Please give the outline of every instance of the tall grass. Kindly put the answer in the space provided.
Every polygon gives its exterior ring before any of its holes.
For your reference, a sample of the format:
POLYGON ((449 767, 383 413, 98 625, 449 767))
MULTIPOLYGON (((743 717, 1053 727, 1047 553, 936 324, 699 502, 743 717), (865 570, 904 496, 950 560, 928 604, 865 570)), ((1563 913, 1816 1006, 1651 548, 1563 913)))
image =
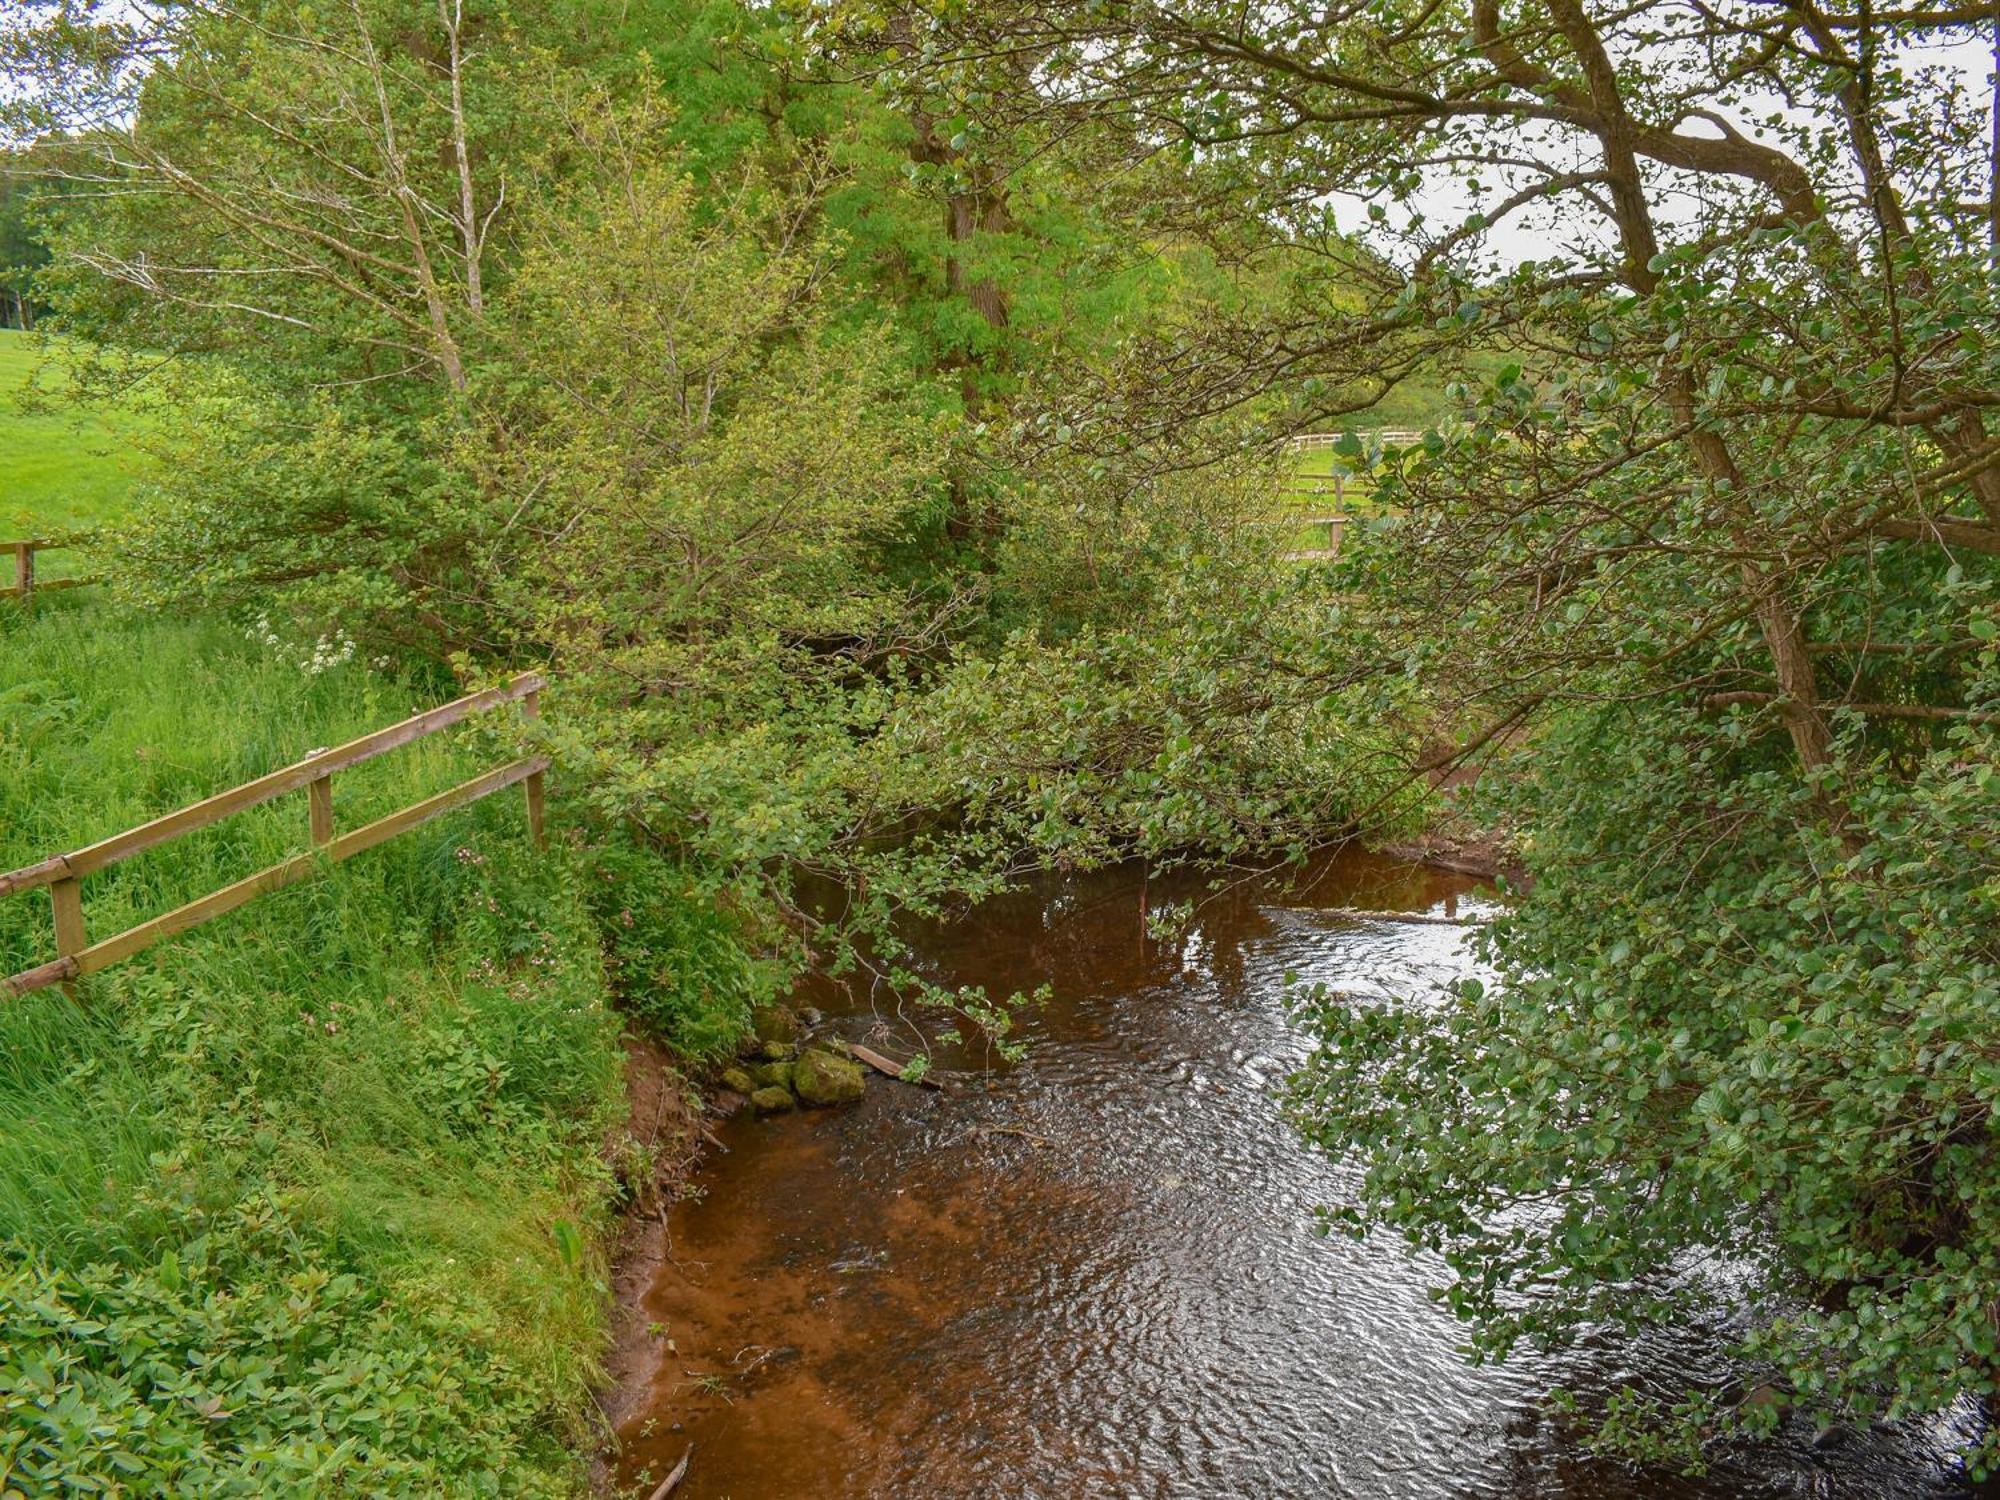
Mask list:
MULTIPOLYGON (((578 1479, 575 1443, 604 1313, 596 1234, 610 1191, 597 1151, 621 1098, 617 1034, 575 858, 527 848, 519 799, 501 795, 449 816, 89 980, 76 1000, 57 989, 0 1004, 0 1383, 0 1492, 122 1481, 132 1493, 529 1493, 567 1491, 578 1479)), ((51 598, 32 620, 0 616, 0 869, 74 847, 440 701, 452 689, 346 666, 310 676, 220 624, 147 620, 51 598)), ((85 880, 85 908, 94 933, 109 934, 306 847, 305 806, 293 796, 85 880)), ((337 815, 349 827, 464 779, 500 753, 471 734, 428 739, 335 779, 337 815)), ((0 898, 0 970, 10 972, 51 956, 45 895, 0 898)))

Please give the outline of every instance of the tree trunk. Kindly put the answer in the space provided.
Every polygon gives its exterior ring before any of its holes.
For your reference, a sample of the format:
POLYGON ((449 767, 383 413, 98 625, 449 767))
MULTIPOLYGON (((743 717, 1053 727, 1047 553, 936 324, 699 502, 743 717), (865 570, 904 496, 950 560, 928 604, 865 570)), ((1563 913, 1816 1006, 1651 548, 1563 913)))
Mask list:
MULTIPOLYGON (((1012 226, 1005 183, 989 164, 973 163, 968 167, 969 187, 948 194, 942 222, 950 246, 944 265, 946 288, 952 295, 962 297, 991 329, 1004 330, 1010 323, 1010 310, 1004 290, 993 277, 970 277, 958 247, 969 245, 978 235, 1007 233, 1012 226)), ((988 538, 998 530, 998 518, 989 511, 975 517, 965 474, 955 468, 950 478, 952 504, 949 530, 959 540, 976 534, 988 538)), ((990 367, 985 353, 969 349, 953 354, 944 368, 959 368, 962 406, 968 418, 976 419, 983 404, 978 377, 990 367)), ((920 111, 915 118, 916 135, 911 154, 919 163, 964 166, 963 153, 937 137, 934 119, 920 111)))
MULTIPOLYGON (((1660 247, 1636 157, 1633 125, 1619 90, 1615 69, 1594 26, 1578 0, 1551 0, 1549 10, 1578 62, 1595 117, 1586 124, 1599 141, 1626 264, 1625 281, 1643 296, 1656 292, 1661 277, 1653 268, 1660 247)), ((1785 580, 1749 558, 1751 538, 1745 521, 1729 523, 1730 533, 1746 557, 1739 570, 1784 700, 1783 714, 1802 771, 1811 779, 1831 761, 1831 736, 1823 714, 1812 659, 1799 618, 1786 595, 1785 580)), ((1698 425, 1695 372, 1670 364, 1661 371, 1676 420, 1687 429, 1697 467, 1724 503, 1734 505, 1745 492, 1744 480, 1723 437, 1698 425)), ((1846 821, 1837 805, 1823 801, 1831 821, 1841 827, 1846 821)))

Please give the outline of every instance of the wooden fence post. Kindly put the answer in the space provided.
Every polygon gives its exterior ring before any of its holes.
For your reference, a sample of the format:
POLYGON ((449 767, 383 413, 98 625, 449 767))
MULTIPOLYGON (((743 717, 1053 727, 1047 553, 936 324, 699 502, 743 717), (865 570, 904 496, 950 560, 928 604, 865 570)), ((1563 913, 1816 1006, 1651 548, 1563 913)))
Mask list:
MULTIPOLYGON (((538 849, 546 847, 545 824, 545 791, 544 774, 537 770, 523 781, 528 825, 532 840, 538 849)), ((524 717, 531 720, 540 718, 539 690, 528 692, 522 699, 524 717)))
POLYGON ((15 543, 15 578, 17 594, 20 602, 24 607, 32 603, 31 597, 34 586, 34 547, 32 542, 24 541, 15 543))
MULTIPOLYGON (((52 881, 49 886, 51 899, 56 947, 59 958, 72 958, 82 952, 88 945, 86 925, 82 905, 80 880, 72 875, 52 881)), ((73 980, 64 986, 74 999, 76 990, 73 980)))
POLYGON ((332 842, 335 836, 335 826, 330 774, 314 780, 308 784, 311 839, 315 847, 322 847, 332 842))

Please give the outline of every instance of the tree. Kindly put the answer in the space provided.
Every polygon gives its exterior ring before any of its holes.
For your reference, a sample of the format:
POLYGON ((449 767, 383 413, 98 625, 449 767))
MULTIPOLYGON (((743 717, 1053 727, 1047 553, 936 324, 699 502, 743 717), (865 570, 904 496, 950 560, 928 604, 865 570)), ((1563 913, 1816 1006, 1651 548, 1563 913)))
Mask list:
POLYGON ((473 382, 466 358, 510 272, 510 214, 570 175, 595 169, 573 139, 579 121, 634 78, 616 23, 642 23, 647 8, 580 3, 544 10, 523 27, 495 8, 434 0, 353 0, 327 10, 277 0, 256 6, 27 6, 0 34, 15 83, 8 114, 16 132, 46 131, 39 153, 53 263, 40 278, 70 328, 125 358, 102 377, 156 388, 175 455, 131 550, 210 602, 245 607, 255 594, 280 625, 309 637, 349 627, 357 612, 396 622, 388 643, 449 651, 492 638, 476 611, 484 595, 467 562, 483 529, 502 524, 517 500, 468 490, 436 460, 458 426, 473 382))
MULTIPOLYGON (((588 796, 607 822, 634 826, 720 892, 732 910, 763 914, 767 939, 790 958, 868 975, 1006 1034, 1008 1018, 982 996, 946 993, 904 967, 897 918, 978 900, 1034 866, 1090 867, 1130 855, 1280 858, 1344 821, 1367 772, 1363 754, 1339 755, 1343 706, 1324 684, 1273 692, 1264 672, 1271 650, 1311 653, 1317 596, 1270 571, 1267 547, 1216 524, 1217 488, 1130 500, 1117 527, 1037 528, 1034 498, 1012 494, 1004 517, 1047 572, 1030 574, 1010 545, 969 553, 957 544, 949 445, 964 419, 937 399, 944 374, 912 372, 865 287, 844 278, 846 236, 822 215, 831 164, 817 154, 770 180, 755 170, 699 187, 657 120, 645 112, 607 112, 589 136, 617 169, 522 212, 522 259, 478 364, 534 372, 478 385, 457 463, 486 490, 523 496, 500 563, 486 560, 504 640, 557 665, 572 703, 565 763, 588 768, 588 796), (1116 566, 1088 605, 1042 590, 1086 544, 1116 566), (804 893, 815 886, 845 891, 838 915, 819 910, 804 893), (1296 754, 1318 727, 1331 753, 1296 754)), ((1089 504, 1080 483, 1058 494, 1072 513, 1089 504)))
POLYGON ((1420 5, 828 7, 850 41, 1005 129, 1059 142, 1108 182, 1145 181, 1134 221, 1251 245, 1298 266, 1281 301, 1136 342, 1131 363, 1075 385, 1064 422, 1107 454, 1204 422, 1225 440, 1355 421, 1414 370, 1458 371, 1452 406, 1412 449, 1348 440, 1402 517, 1350 567, 1349 643, 1384 682, 1417 672, 1453 738, 1413 770, 1529 744, 1513 798, 1534 840, 1535 891, 1488 938, 1504 982, 1383 1009, 1310 1005, 1325 1044, 1298 1084, 1304 1128, 1369 1166, 1346 1223, 1390 1226, 1449 1255, 1455 1302, 1489 1352, 1611 1316, 1632 1325, 1741 1293, 1689 1273, 1715 1255, 1758 1270, 1748 1341, 1813 1405, 1901 1414, 2000 1391, 1993 1019, 2000 1017, 1994 593, 2000 526, 1994 300, 1996 150, 1986 103, 1939 53, 1981 47, 1973 7, 1644 6, 1420 5))
POLYGON ((49 255, 35 223, 36 186, 29 152, 0 150, 0 325, 32 330, 38 304, 33 294, 32 279, 37 270, 48 263, 49 255))
POLYGON ((464 0, 354 0, 326 9, 273 0, 248 7, 195 3, 155 7, 30 1, 0 29, 0 56, 14 85, 2 120, 19 136, 45 138, 46 170, 81 191, 58 233, 70 312, 99 336, 157 352, 225 351, 242 361, 268 340, 286 351, 262 373, 307 389, 339 380, 409 393, 431 383, 460 394, 468 383, 462 347, 492 294, 509 208, 572 165, 565 125, 589 93, 631 85, 635 71, 622 49, 654 9, 582 1, 541 11, 531 27, 464 0))
POLYGON ((118 547, 126 591, 158 607, 223 609, 262 634, 426 658, 468 675, 496 662, 555 666, 572 710, 557 744, 600 833, 632 836, 741 919, 741 929, 784 963, 875 964, 877 977, 1005 1026, 1004 1014, 895 970, 895 914, 977 898, 1039 863, 1094 863, 1136 851, 1173 859, 1209 841, 1229 857, 1270 860, 1323 836, 1351 811, 1340 760, 1294 754, 1300 731, 1339 741, 1340 699, 1309 673, 1277 693, 1255 680, 1270 642, 1311 655, 1325 601, 1271 569, 1272 535, 1232 527, 1263 477, 1255 461, 1201 481, 1040 461, 1035 438, 1000 419, 1019 390, 1060 381, 1068 351, 1100 348, 1205 277, 1198 256, 1129 255, 1030 158, 979 172, 988 205, 966 229, 955 137, 816 67, 769 14, 707 3, 626 16, 661 52, 638 73, 587 27, 594 5, 510 22, 500 11, 369 0, 333 10, 191 8, 140 31, 114 10, 80 38, 43 38, 40 98, 77 132, 63 169, 96 190, 55 220, 56 279, 66 320, 145 359, 165 349, 200 378, 166 440, 175 457, 118 547), (856 897, 833 917, 803 900, 811 876, 848 882, 856 897))

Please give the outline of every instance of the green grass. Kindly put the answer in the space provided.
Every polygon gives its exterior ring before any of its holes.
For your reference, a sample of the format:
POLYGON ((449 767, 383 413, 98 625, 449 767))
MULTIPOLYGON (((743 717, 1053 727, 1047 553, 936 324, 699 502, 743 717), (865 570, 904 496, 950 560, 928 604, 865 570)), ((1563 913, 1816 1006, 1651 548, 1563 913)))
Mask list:
MULTIPOLYGON (((0 1491, 224 1495, 574 1493, 603 1315, 602 1235, 611 1188, 598 1153, 622 1100, 619 1043, 576 857, 527 848, 519 796, 500 795, 436 822, 93 978, 74 1001, 58 988, 0 1004, 0 1452, 0 1491)), ((309 677, 221 624, 129 618, 75 594, 49 599, 33 618, 0 616, 0 870, 91 840, 438 701, 450 690, 345 667, 309 677)), ((95 935, 108 934, 304 847, 306 808, 295 795, 85 880, 85 909, 95 935)), ((410 802, 494 761, 476 733, 425 740, 335 779, 337 811, 344 827, 410 802)), ((50 957, 46 895, 0 897, 0 973, 50 957)))
POLYGON ((17 330, 0 330, 0 541, 94 527, 122 515, 133 486, 145 475, 147 458, 136 443, 151 427, 144 415, 130 410, 78 407, 70 402, 70 351, 17 330))
MULTIPOLYGON (((624 1111, 621 1023, 610 1009, 606 933, 627 1005, 692 1055, 733 1047, 756 979, 729 926, 641 850, 531 849, 518 791, 468 807, 91 978, 74 997, 57 988, 0 1003, 0 1495, 576 1495, 597 1438, 591 1392, 604 1339, 613 1178, 603 1156, 624 1111)), ((84 845, 455 695, 450 682, 344 665, 315 675, 226 622, 129 614, 96 589, 50 593, 31 614, 0 601, 0 871, 84 845)), ((0 332, 0 540, 118 521, 144 472, 144 414, 63 406, 65 352, 0 332)), ((90 934, 105 937, 306 848, 307 805, 296 794, 85 879, 90 934)), ((467 725, 337 776, 336 819, 349 829, 463 780, 508 752, 492 730, 467 725)), ((47 895, 0 896, 0 976, 54 956, 47 895)), ((41 563, 46 578, 91 566, 87 554, 52 552, 41 563)))
POLYGON ((1336 465, 1336 457, 1330 448, 1298 449, 1294 454, 1293 474, 1299 479, 1318 479, 1331 477, 1336 465))

